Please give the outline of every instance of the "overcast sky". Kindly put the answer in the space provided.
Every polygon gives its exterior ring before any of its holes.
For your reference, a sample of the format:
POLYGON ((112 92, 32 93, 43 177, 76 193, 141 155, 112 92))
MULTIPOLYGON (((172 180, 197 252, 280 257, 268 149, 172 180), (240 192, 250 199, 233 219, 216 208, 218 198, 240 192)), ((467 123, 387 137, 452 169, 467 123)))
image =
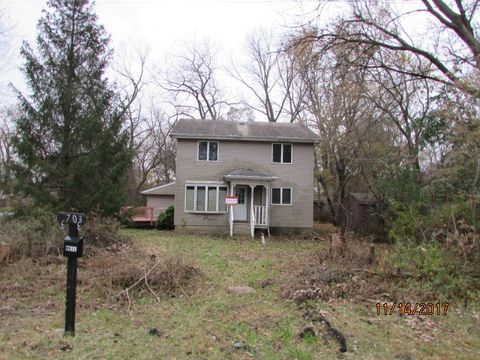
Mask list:
MULTIPOLYGON (((148 63, 150 69, 165 69, 172 61, 172 57, 185 43, 208 39, 217 50, 216 63, 221 66, 229 66, 231 59, 238 61, 245 52, 244 48, 247 35, 260 28, 268 30, 280 35, 301 24, 305 24, 317 14, 318 0, 311 0, 145 0, 96 0, 96 11, 100 22, 113 39, 111 45, 118 57, 124 58, 126 54, 133 54, 135 50, 149 49, 148 63)), ((20 44, 25 40, 35 47, 36 26, 47 0, 0 0, 0 6, 13 27, 7 66, 0 73, 0 94, 4 103, 7 98, 14 99, 6 85, 10 82, 23 92, 28 92, 23 76, 19 69, 23 60, 19 55, 20 44)), ((322 4, 321 21, 326 22, 346 10, 346 1, 332 0, 322 4)), ((245 94, 237 95, 243 87, 229 77, 223 77, 222 82, 228 89, 236 92, 231 94, 237 101, 245 94)), ((396 0, 402 7, 407 4, 413 5, 417 2, 396 0)))
MULTIPOLYGON (((152 0, 96 0, 96 11, 100 21, 112 38, 112 45, 118 54, 131 51, 135 48, 149 48, 149 60, 151 64, 162 65, 171 53, 184 43, 196 39, 209 39, 219 50, 219 60, 225 62, 239 53, 244 45, 247 34, 260 27, 271 29, 279 33, 285 32, 290 27, 303 21, 299 14, 305 13, 317 5, 316 1, 301 2, 289 0, 177 0, 172 1, 152 0)), ((26 40, 33 45, 37 31, 36 26, 46 2, 42 0, 0 0, 7 16, 13 25, 10 60, 6 70, 1 76, 4 84, 11 82, 21 89, 25 89, 23 77, 18 68, 23 63, 18 54, 22 41, 26 40)))

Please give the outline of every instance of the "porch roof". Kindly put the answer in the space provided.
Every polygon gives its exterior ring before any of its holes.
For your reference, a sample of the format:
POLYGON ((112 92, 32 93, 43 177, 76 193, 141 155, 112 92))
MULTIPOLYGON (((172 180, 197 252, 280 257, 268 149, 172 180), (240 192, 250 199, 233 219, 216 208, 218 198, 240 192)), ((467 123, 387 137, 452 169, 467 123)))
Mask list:
POLYGON ((236 180, 246 180, 267 181, 272 181, 278 179, 278 177, 272 175, 261 171, 249 169, 241 168, 243 169, 237 169, 230 172, 224 175, 224 179, 227 181, 236 180))

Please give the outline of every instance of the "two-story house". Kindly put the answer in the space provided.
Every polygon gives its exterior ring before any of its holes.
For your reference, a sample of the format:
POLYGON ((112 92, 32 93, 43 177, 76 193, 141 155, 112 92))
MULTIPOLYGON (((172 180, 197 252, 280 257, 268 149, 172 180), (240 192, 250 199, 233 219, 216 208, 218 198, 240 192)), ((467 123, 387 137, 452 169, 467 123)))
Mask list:
POLYGON ((313 229, 313 192, 314 144, 319 138, 305 126, 299 124, 256 122, 211 121, 183 119, 178 121, 170 133, 177 141, 175 196, 175 231, 198 232, 224 234, 254 234, 256 228, 280 232, 299 232, 313 229), (238 197, 238 204, 233 206, 225 206, 226 196, 238 197))

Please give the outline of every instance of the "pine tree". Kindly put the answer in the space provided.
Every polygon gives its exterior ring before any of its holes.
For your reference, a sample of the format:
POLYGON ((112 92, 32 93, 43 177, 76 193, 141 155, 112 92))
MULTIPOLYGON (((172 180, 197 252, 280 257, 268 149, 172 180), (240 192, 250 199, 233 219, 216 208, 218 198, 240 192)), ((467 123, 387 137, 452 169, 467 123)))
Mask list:
POLYGON ((119 102, 105 75, 112 53, 109 47, 109 37, 103 27, 97 23, 97 17, 93 9, 94 4, 87 0, 49 0, 38 24, 37 53, 26 42, 22 45, 21 54, 24 59, 23 71, 31 91, 29 95, 18 93, 21 115, 16 121, 17 135, 15 146, 19 161, 16 167, 17 190, 33 199, 37 205, 47 206, 54 210, 74 210, 87 212, 94 209, 110 214, 118 210, 123 201, 123 187, 127 169, 131 161, 131 155, 127 148, 127 136, 122 129, 124 118, 119 102))

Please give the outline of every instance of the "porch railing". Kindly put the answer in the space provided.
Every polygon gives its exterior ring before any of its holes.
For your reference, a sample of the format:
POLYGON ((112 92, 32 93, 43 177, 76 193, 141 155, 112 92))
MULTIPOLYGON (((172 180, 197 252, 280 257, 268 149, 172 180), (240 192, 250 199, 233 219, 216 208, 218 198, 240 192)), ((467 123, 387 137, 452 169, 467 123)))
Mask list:
POLYGON ((267 210, 267 206, 253 206, 253 212, 255 223, 255 225, 266 226, 268 226, 267 210))
POLYGON ((133 222, 139 224, 149 223, 151 225, 155 224, 154 213, 155 208, 147 206, 145 207, 135 207, 130 206, 121 208, 121 213, 125 215, 129 214, 133 222))

